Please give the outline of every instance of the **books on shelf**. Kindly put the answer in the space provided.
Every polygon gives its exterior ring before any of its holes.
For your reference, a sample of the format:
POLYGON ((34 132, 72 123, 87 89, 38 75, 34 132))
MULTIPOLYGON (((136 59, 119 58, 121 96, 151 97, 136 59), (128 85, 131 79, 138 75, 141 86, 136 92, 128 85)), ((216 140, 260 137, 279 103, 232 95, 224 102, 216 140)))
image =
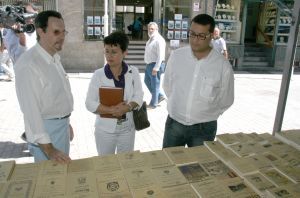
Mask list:
MULTIPOLYGON (((123 102, 124 89, 123 88, 115 87, 100 87, 99 90, 99 100, 102 105, 109 106, 113 106, 118 104, 122 102, 123 102)), ((100 114, 101 117, 108 118, 116 118, 110 114, 100 114)))

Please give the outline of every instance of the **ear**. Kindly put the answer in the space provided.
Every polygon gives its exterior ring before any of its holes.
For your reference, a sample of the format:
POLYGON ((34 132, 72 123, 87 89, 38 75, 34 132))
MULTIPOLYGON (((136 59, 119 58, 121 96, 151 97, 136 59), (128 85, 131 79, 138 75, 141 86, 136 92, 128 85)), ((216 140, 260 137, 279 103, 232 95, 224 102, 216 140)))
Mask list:
POLYGON ((126 58, 124 57, 128 55, 128 50, 127 50, 123 52, 123 57, 126 58))
POLYGON ((45 33, 42 28, 37 28, 36 30, 37 34, 41 37, 41 35, 45 33))

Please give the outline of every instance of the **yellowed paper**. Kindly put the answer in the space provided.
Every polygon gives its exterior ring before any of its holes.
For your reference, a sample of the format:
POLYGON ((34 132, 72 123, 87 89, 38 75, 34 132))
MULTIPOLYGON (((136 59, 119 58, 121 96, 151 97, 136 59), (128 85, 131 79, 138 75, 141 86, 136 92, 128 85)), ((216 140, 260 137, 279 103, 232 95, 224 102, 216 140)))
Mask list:
POLYGON ((4 162, 0 162, 0 183, 6 182, 10 177, 12 173, 15 166, 15 161, 2 161, 4 162))
POLYGON ((96 173, 97 172, 111 172, 121 170, 121 165, 119 163, 117 155, 113 154, 114 155, 109 155, 98 157, 93 157, 93 161, 96 173))
POLYGON ((146 163, 143 156, 142 155, 139 151, 132 151, 134 152, 122 153, 118 154, 117 156, 120 164, 123 169, 139 167, 143 167, 147 164, 146 163))
POLYGON ((84 159, 72 160, 68 165, 68 173, 82 172, 89 171, 94 171, 94 169, 93 158, 86 158, 84 159))
POLYGON ((150 168, 146 167, 136 167, 138 168, 125 169, 123 170, 124 174, 125 177, 130 188, 131 189, 138 189, 143 188, 154 185, 156 181, 152 173, 150 168))
POLYGON ((3 198, 31 198, 33 195, 35 188, 35 180, 17 180, 15 181, 8 181, 4 186, 1 192, 0 193, 0 197, 3 198))
POLYGON ((46 197, 50 198, 54 197, 57 198, 61 198, 66 197, 66 178, 67 180, 66 174, 56 175, 58 174, 54 175, 44 175, 39 177, 37 181, 35 190, 34 194, 34 198, 46 198, 46 197))
POLYGON ((16 164, 13 172, 11 176, 10 180, 36 180, 38 176, 40 171, 41 163, 29 163, 27 164, 16 164))
POLYGON ((147 164, 150 168, 155 168, 169 166, 173 165, 173 164, 167 156, 162 150, 156 150, 158 151, 153 151, 142 153, 143 156, 147 164))
POLYGON ((168 167, 162 167, 154 169, 152 169, 152 171, 156 180, 158 185, 163 188, 179 185, 186 184, 187 182, 187 181, 181 172, 180 172, 176 166, 170 166, 168 167))

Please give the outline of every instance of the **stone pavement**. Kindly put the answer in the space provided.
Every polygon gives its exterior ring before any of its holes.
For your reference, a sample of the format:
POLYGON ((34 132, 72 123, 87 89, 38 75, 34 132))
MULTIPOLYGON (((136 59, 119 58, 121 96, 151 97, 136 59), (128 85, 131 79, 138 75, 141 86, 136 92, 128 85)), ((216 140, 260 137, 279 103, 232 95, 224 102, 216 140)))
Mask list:
MULTIPOLYGON (((219 118, 218 127, 218 134, 224 133, 251 132, 263 133, 264 132, 272 133, 277 105, 281 79, 281 74, 251 74, 246 72, 235 74, 235 101, 232 107, 219 118)), ((33 162, 33 159, 28 152, 25 142, 20 139, 20 135, 24 131, 23 120, 18 104, 15 92, 14 82, 10 82, 0 81, 0 161, 14 159, 18 163, 24 163, 33 162)), ((71 144, 71 152, 70 154, 72 159, 84 158, 97 155, 93 131, 93 127, 95 116, 86 110, 85 105, 85 99, 88 85, 92 74, 78 73, 70 73, 70 79, 74 100, 74 112, 72 113, 71 120, 75 133, 75 137, 71 144)), ((167 115, 166 108, 166 101, 163 101, 160 107, 156 109, 148 111, 151 127, 145 130, 136 132, 135 150, 146 151, 162 149, 162 142, 165 120, 167 115)), ((300 74, 295 74, 291 80, 289 94, 282 129, 300 129, 300 123, 299 119, 300 113, 300 74)), ((144 85, 145 95, 144 100, 149 101, 150 94, 144 85)), ((142 79, 144 74, 140 74, 142 79)))

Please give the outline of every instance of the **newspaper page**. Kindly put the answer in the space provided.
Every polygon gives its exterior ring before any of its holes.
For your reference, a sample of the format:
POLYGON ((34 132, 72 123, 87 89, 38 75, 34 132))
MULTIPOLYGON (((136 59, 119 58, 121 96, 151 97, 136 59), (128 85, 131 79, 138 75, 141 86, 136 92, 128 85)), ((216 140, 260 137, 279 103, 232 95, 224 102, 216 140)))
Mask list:
POLYGON ((148 167, 135 167, 137 168, 124 169, 123 172, 130 189, 138 189, 145 188, 151 186, 153 186, 156 182, 156 181, 150 168, 148 167))
POLYGON ((184 184, 186 185, 179 185, 166 188, 163 189, 163 190, 168 197, 173 198, 198 198, 198 196, 194 189, 188 184, 184 184))
POLYGON ((171 160, 173 163, 178 164, 183 164, 188 163, 195 162, 189 155, 187 150, 184 146, 180 146, 178 147, 174 147, 164 148, 163 150, 171 160))

